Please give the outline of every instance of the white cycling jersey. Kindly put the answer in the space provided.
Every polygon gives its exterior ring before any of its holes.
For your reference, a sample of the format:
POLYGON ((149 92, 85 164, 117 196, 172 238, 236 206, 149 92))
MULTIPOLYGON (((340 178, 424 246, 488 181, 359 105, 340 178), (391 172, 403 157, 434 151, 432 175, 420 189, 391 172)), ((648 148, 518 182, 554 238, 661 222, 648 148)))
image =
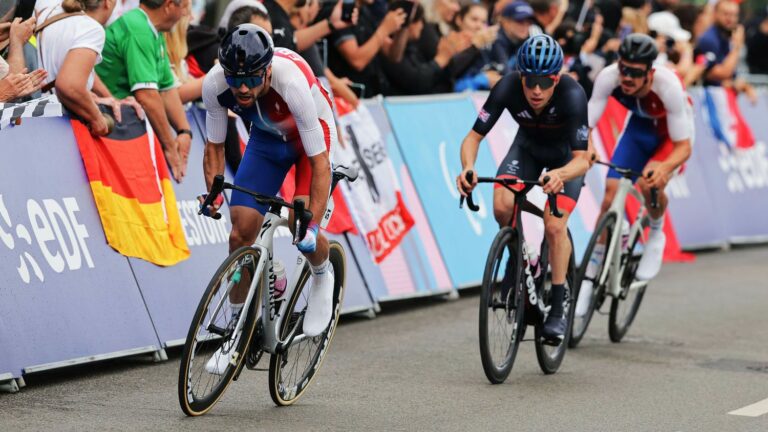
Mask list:
POLYGON ((673 142, 692 138, 694 124, 692 105, 684 89, 681 81, 675 72, 665 66, 655 66, 651 91, 645 96, 641 98, 627 95, 621 91, 618 64, 612 64, 600 72, 595 81, 592 95, 588 104, 589 127, 594 128, 602 116, 610 96, 614 97, 634 115, 654 119, 660 119, 666 117, 669 136, 673 142))
POLYGON ((255 134, 266 134, 278 137, 287 142, 297 141, 301 143, 307 156, 314 156, 325 151, 336 138, 336 131, 330 94, 315 76, 307 63, 296 52, 283 48, 276 48, 272 63, 272 77, 269 91, 248 108, 241 108, 236 102, 234 95, 226 82, 223 69, 220 65, 214 66, 206 76, 203 85, 203 100, 207 108, 206 125, 208 142, 220 144, 224 142, 227 128, 227 109, 231 110, 242 117, 251 121, 251 137, 255 134))

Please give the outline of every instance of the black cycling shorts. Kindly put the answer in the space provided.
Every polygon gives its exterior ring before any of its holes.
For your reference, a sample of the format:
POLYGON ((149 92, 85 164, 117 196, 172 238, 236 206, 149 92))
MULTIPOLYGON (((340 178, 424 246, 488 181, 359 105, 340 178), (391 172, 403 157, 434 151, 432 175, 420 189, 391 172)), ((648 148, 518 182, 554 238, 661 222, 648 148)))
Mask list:
MULTIPOLYGON (((502 162, 497 173, 497 178, 514 178, 526 180, 538 180, 543 170, 559 168, 567 164, 572 158, 572 153, 560 159, 544 159, 534 157, 529 150, 531 145, 536 145, 522 133, 518 133, 515 138, 509 151, 502 162)), ((571 213, 575 207, 582 187, 584 183, 584 175, 564 182, 564 190, 557 195, 557 205, 559 210, 571 213)), ((511 188, 521 191, 525 185, 518 185, 511 188)), ((503 186, 496 184, 497 188, 503 186)))

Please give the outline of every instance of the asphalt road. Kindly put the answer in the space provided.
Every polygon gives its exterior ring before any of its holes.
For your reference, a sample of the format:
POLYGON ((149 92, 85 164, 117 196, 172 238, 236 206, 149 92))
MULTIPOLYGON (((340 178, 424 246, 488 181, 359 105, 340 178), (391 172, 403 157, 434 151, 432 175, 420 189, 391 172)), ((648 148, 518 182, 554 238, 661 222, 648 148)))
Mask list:
POLYGON ((638 316, 624 342, 614 345, 607 338, 607 317, 597 316, 580 348, 569 351, 558 374, 546 376, 539 371, 532 343, 522 345, 511 375, 504 385, 488 385, 480 364, 477 337, 477 293, 466 293, 457 301, 430 300, 407 306, 389 307, 376 320, 346 318, 336 334, 329 356, 310 390, 295 406, 276 409, 269 398, 266 372, 244 372, 212 412, 202 418, 186 418, 179 408, 176 394, 179 352, 171 352, 169 361, 157 364, 141 359, 126 359, 31 377, 21 393, 0 395, 0 431, 40 430, 211 430, 490 431, 768 431, 768 414, 752 417, 727 414, 768 398, 768 247, 700 254, 695 264, 667 265, 649 289, 638 316))

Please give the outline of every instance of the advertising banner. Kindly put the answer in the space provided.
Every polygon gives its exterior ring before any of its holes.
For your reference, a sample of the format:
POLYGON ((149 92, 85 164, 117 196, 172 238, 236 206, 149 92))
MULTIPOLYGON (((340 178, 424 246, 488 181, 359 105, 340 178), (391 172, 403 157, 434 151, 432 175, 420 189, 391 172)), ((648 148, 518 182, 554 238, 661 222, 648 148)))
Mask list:
POLYGON ((158 340, 127 259, 116 253, 107 244, 68 117, 24 119, 21 125, 0 130, 3 156, 0 160, 3 187, 0 193, 0 322, 0 337, 3 345, 0 351, 0 369, 18 376, 22 370, 32 371, 122 352, 141 352, 159 350, 158 340))
POLYGON ((356 225, 361 231, 376 262, 380 263, 399 245, 403 238, 414 225, 413 219, 404 202, 394 169, 385 147, 385 143, 369 111, 364 104, 360 104, 356 110, 349 109, 340 116, 338 125, 342 128, 343 141, 333 153, 334 165, 354 166, 358 171, 358 179, 352 183, 344 182, 340 187, 348 201, 356 225))
POLYGON ((377 265, 373 261, 372 255, 364 248, 365 244, 360 237, 348 236, 371 292, 378 301, 448 293, 456 287, 451 280, 446 266, 421 201, 416 191, 409 169, 406 165, 388 119, 387 113, 380 99, 373 99, 365 102, 385 145, 385 150, 392 163, 397 181, 402 188, 403 200, 414 221, 414 228, 407 233, 400 244, 389 255, 377 265))
MULTIPOLYGON (((768 126, 765 120, 765 113, 768 109, 765 98, 761 98, 756 106, 746 103, 740 105, 743 116, 753 129, 755 144, 749 147, 731 146, 717 139, 704 116, 696 116, 696 142, 694 153, 698 159, 706 182, 708 194, 713 199, 713 204, 721 213, 717 216, 725 225, 725 229, 728 240, 733 243, 740 243, 764 241, 768 238, 768 219, 757 216, 768 212, 768 126)), ((698 103, 704 98, 702 89, 691 89, 698 103)))
MULTIPOLYGON (((474 196, 481 211, 472 213, 467 207, 458 209, 459 195, 454 181, 461 171, 459 148, 463 139, 478 116, 469 95, 452 95, 440 97, 413 97, 388 99, 385 104, 396 139, 429 223, 449 272, 454 288, 480 284, 488 248, 498 230, 492 211, 492 187, 487 185, 477 188, 474 196)), ((494 176, 497 170, 489 149, 481 146, 475 166, 480 176, 494 176)))

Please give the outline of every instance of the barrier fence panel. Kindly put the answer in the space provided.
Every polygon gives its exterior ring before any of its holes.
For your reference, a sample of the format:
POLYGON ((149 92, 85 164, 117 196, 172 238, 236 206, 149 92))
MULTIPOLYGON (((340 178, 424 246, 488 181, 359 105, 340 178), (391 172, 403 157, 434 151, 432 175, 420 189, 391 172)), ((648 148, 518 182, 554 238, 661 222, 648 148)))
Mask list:
MULTIPOLYGON (((698 109, 695 121, 697 134, 694 152, 701 164, 701 170, 705 176, 707 194, 713 199, 713 206, 718 208, 721 212, 717 217, 724 223, 728 241, 732 243, 740 243, 764 241, 768 240, 768 219, 758 216, 768 212, 768 149, 766 145, 768 138, 768 125, 765 120, 765 113, 768 109, 765 98, 761 98, 757 106, 745 102, 739 105, 757 140, 754 146, 746 149, 731 149, 716 140, 703 109, 698 109)), ((702 89, 691 89, 696 106, 700 108, 703 101, 702 89)), ((696 218, 688 223, 699 223, 696 218)))
POLYGON ((68 117, 38 119, 24 119, 21 125, 0 130, 3 156, 0 160, 1 183, 0 200, 0 336, 3 343, 0 353, 0 369, 9 370, 18 377, 22 370, 29 372, 120 355, 159 350, 159 343, 137 285, 126 258, 114 252, 107 244, 68 117))
POLYGON ((378 301, 451 292, 455 286, 452 282, 425 213, 422 203, 415 189, 409 168, 405 163, 388 118, 387 113, 380 99, 374 99, 365 102, 386 146, 386 152, 394 167, 395 175, 400 186, 405 204, 414 221, 414 226, 405 236, 399 246, 376 267, 367 248, 362 240, 357 242, 350 235, 350 241, 361 264, 368 280, 370 268, 371 275, 380 275, 381 280, 369 280, 369 287, 378 301))
MULTIPOLYGON (((461 169, 459 151, 462 140, 472 126, 477 114, 470 97, 466 95, 452 95, 440 97, 409 97, 387 99, 385 106, 401 152, 416 191, 424 208, 424 212, 434 235, 454 286, 458 288, 480 284, 487 251, 498 228, 493 217, 492 206, 492 187, 481 187, 476 190, 475 199, 482 209, 477 213, 471 212, 465 205, 463 209, 458 208, 459 195, 456 189, 455 180, 461 169)), ((497 168, 487 147, 480 147, 476 166, 478 173, 485 176, 494 176, 497 168)))

